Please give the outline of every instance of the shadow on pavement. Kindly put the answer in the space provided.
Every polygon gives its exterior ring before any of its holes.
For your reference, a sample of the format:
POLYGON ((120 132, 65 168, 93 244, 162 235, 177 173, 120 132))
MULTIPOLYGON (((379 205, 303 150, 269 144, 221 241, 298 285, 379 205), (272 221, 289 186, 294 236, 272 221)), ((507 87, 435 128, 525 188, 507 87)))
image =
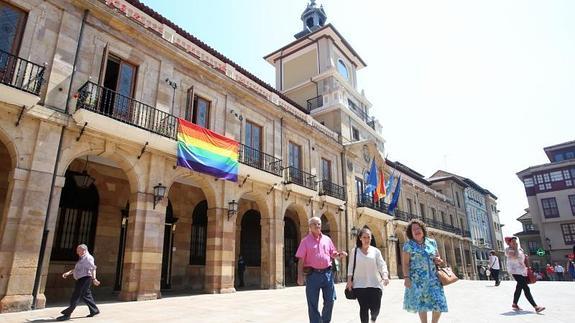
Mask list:
POLYGON ((538 313, 531 311, 522 310, 518 311, 513 310, 506 312, 500 314, 500 315, 507 316, 514 316, 530 314, 538 314, 538 313))

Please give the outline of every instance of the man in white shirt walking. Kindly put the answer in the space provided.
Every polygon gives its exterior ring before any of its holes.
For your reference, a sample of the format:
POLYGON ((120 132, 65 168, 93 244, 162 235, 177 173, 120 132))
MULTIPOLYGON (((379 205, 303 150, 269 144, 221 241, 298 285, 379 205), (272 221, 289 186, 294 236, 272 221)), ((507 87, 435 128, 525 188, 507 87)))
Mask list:
POLYGON ((557 282, 558 281, 563 281, 564 279, 564 267, 557 263, 555 263, 555 267, 554 268, 557 282))
POLYGON ((495 281, 495 286, 499 286, 500 284, 499 274, 500 268, 499 258, 496 255, 495 251, 491 250, 490 252, 489 261, 489 269, 491 273, 491 275, 495 281))

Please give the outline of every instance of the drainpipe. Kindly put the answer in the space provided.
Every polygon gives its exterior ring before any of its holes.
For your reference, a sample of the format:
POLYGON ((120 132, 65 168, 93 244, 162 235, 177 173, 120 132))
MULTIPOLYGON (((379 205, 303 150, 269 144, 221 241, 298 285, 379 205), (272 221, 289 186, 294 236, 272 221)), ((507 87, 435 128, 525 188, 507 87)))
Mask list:
POLYGON ((69 87, 67 97, 65 109, 65 113, 68 114, 69 112, 69 105, 71 92, 75 74, 76 70, 77 63, 79 56, 79 52, 83 36, 83 32, 87 16, 88 16, 89 10, 86 9, 84 12, 80 29, 79 34, 78 42, 74 58, 72 73, 70 79, 69 87))
MULTIPOLYGON (((37 296, 40 284, 40 281, 44 258, 44 255, 46 251, 47 239, 49 233, 48 226, 50 215, 50 211, 52 204, 52 197, 56 178, 56 174, 61 155, 61 150, 63 139, 63 137, 66 126, 64 125, 61 130, 59 141, 56 152, 56 158, 53 170, 49 194, 49 198, 46 210, 44 225, 38 259, 38 263, 35 276, 32 294, 33 298, 32 303, 32 309, 36 309, 37 296)), ((79 34, 78 43, 76 50, 70 82, 66 100, 65 113, 69 114, 69 105, 71 93, 71 90, 74 78, 76 67, 79 55, 79 51, 82 39, 83 31, 89 10, 85 10, 83 16, 79 34)))
POLYGON ((349 249, 349 243, 348 234, 350 231, 348 220, 348 205, 347 182, 347 177, 346 179, 347 173, 347 169, 345 157, 345 148, 344 146, 344 150, 341 154, 340 152, 341 159, 342 185, 346 191, 344 195, 345 201, 344 213, 345 217, 345 243, 346 249, 344 250, 348 251, 349 249))

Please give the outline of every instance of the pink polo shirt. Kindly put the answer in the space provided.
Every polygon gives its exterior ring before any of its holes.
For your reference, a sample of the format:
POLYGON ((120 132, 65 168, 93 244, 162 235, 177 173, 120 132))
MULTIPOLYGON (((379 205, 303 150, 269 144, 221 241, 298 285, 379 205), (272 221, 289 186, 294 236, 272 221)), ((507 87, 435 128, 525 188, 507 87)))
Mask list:
POLYGON ((304 260, 304 267, 312 267, 316 269, 324 269, 331 265, 331 255, 337 252, 336 248, 330 238, 322 233, 317 240, 310 232, 301 242, 296 253, 296 257, 304 260))

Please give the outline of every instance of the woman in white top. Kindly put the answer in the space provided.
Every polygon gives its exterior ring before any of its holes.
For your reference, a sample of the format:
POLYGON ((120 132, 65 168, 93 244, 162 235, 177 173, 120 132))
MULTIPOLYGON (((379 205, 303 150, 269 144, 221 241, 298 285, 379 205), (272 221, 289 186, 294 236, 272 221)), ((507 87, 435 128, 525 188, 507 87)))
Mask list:
POLYGON ((381 254, 380 250, 370 245, 372 235, 370 230, 364 226, 358 235, 356 242, 356 248, 350 252, 350 257, 348 265, 348 276, 346 288, 354 291, 360 306, 360 319, 362 323, 368 323, 368 310, 371 314, 371 322, 375 322, 380 310, 383 286, 387 286, 389 283, 387 266, 381 254), (355 260, 355 271, 353 266, 355 260))
POLYGON ((507 258, 507 271, 513 276, 517 283, 514 295, 512 306, 513 310, 521 310, 517 303, 523 291, 528 301, 534 308, 537 313, 543 311, 546 307, 538 306, 535 302, 528 287, 527 276, 527 267, 525 263, 525 255, 523 249, 518 246, 517 237, 505 237, 505 242, 510 246, 505 249, 505 254, 507 258))

